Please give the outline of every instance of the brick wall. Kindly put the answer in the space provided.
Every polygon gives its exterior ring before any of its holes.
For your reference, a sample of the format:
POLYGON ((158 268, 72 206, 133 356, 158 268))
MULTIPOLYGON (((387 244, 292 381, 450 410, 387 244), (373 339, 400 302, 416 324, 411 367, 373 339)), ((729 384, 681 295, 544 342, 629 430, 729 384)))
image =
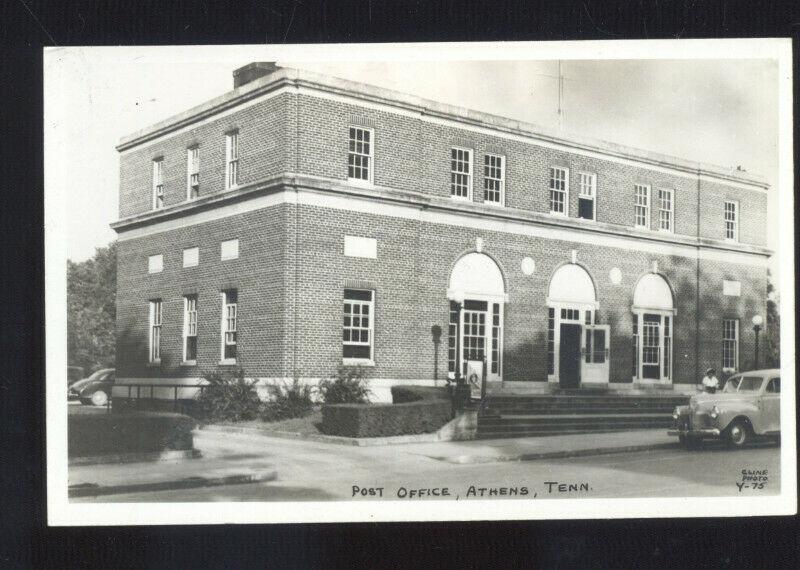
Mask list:
MULTIPOLYGON (((152 159, 164 156, 165 206, 181 203, 186 198, 186 148, 200 144, 202 195, 224 190, 225 154, 225 132, 235 127, 240 131, 240 183, 244 184, 283 172, 292 171, 346 181, 347 175, 348 126, 355 124, 374 128, 374 184, 446 197, 450 196, 450 149, 455 146, 473 149, 473 201, 483 202, 483 163, 486 152, 506 155, 506 205, 543 213, 549 212, 549 167, 560 166, 569 167, 569 217, 577 218, 580 171, 597 175, 596 220, 630 227, 634 225, 634 184, 651 185, 650 228, 658 230, 658 188, 673 189, 675 234, 697 236, 698 202, 697 179, 648 169, 428 122, 418 118, 305 95, 283 94, 219 119, 125 152, 121 156, 120 217, 150 211, 152 196, 152 159)), ((723 200, 730 199, 740 201, 740 242, 761 245, 766 243, 766 194, 703 180, 700 186, 700 236, 716 239, 724 238, 723 200)))
POLYGON ((204 196, 224 191, 225 173, 225 133, 233 129, 239 129, 239 184, 251 182, 291 170, 294 154, 289 128, 295 124, 291 95, 283 94, 215 120, 198 125, 188 130, 125 151, 120 154, 120 219, 152 210, 152 160, 163 156, 164 203, 166 208, 184 202, 187 195, 187 148, 200 145, 200 195, 204 196))
POLYGON ((285 333, 284 310, 287 289, 285 279, 286 207, 281 205, 265 209, 141 238, 120 241, 118 252, 117 341, 117 368, 119 377, 197 377, 204 371, 216 368, 220 360, 221 290, 238 288, 238 362, 248 373, 252 370, 264 375, 280 375, 286 366, 284 361, 290 337, 285 333), (183 296, 188 294, 198 295, 198 357, 196 366, 182 366, 183 296), (148 367, 149 299, 162 299, 163 322, 161 348, 161 366, 148 367), (220 256, 220 241, 239 238, 239 259, 221 261, 220 256), (183 248, 200 247, 199 266, 184 268, 182 261, 183 248), (149 274, 147 267, 148 255, 164 255, 164 268, 161 273, 149 274))

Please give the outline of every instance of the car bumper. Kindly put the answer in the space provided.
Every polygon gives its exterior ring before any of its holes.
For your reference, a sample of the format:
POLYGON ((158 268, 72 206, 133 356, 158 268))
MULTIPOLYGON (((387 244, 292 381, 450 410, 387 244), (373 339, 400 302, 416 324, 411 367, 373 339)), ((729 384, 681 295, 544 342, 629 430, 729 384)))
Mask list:
POLYGON ((719 437, 721 433, 719 429, 715 428, 708 428, 706 429, 685 430, 677 429, 672 429, 668 430, 667 434, 671 436, 678 436, 701 437, 719 437))

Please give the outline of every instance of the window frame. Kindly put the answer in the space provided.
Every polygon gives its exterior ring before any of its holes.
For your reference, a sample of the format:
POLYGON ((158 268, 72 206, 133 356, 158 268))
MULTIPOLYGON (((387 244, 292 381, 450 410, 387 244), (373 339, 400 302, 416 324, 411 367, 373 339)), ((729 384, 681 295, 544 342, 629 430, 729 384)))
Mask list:
POLYGON ((674 233, 675 223, 674 208, 675 210, 675 194, 674 189, 668 188, 657 188, 659 201, 658 205, 659 217, 659 231, 667 233, 674 233), (669 208, 667 209, 663 208, 664 200, 662 197, 662 193, 669 193, 669 208), (669 222, 669 227, 664 229, 663 224, 664 220, 663 213, 667 213, 669 222))
POLYGON ((220 365, 229 365, 236 364, 239 356, 238 343, 238 323, 239 319, 238 302, 238 289, 234 288, 230 288, 220 291, 221 304, 220 341, 220 365), (225 346, 234 346, 236 351, 234 358, 225 356, 225 346), (232 330, 228 328, 230 320, 228 309, 233 306, 233 322, 234 326, 232 330), (232 293, 236 293, 236 302, 230 304, 229 299, 232 293), (228 342, 228 333, 234 333, 233 342, 228 342))
POLYGON ((148 361, 149 365, 154 366, 160 365, 161 361, 161 343, 163 324, 163 300, 159 298, 149 299, 149 316, 148 339, 148 361))
POLYGON ((374 186, 374 170, 375 132, 374 128, 355 125, 348 125, 348 150, 347 154, 348 158, 348 174, 347 178, 348 182, 357 185, 374 186), (350 151, 350 141, 358 142, 358 139, 352 139, 350 135, 350 130, 359 130, 368 133, 370 138, 369 143, 369 154, 360 153, 354 150, 350 151), (367 179, 351 177, 349 172, 350 166, 350 155, 366 157, 368 161, 368 165, 366 169, 368 175, 367 179))
MULTIPOLYGON (((346 330, 368 331, 368 342, 356 341, 345 341, 343 337, 341 343, 342 349, 342 361, 343 365, 351 365, 374 366, 375 362, 375 338, 374 334, 375 318, 375 305, 376 293, 375 289, 352 287, 345 287, 343 290, 342 305, 342 337, 346 330), (367 327, 354 327, 352 324, 352 319, 356 313, 351 308, 349 314, 345 305, 357 303, 362 307, 365 305, 369 306, 369 323, 367 327), (355 346, 369 346, 369 357, 344 357, 344 349, 346 345, 355 346), (352 299, 347 299, 347 291, 366 292, 370 293, 370 300, 352 299), (351 318, 351 325, 346 325, 344 319, 351 318)), ((361 308, 358 314, 359 318, 363 318, 364 313, 361 308)))
POLYGON ((723 318, 722 345, 722 368, 724 372, 736 372, 739 368, 739 361, 740 321, 738 318, 723 318), (730 363, 729 357, 731 348, 732 350, 733 367, 725 366, 730 363), (732 338, 727 335, 732 331, 734 333, 732 338), (730 323, 734 323, 732 329, 728 328, 730 323), (733 343, 730 349, 727 343, 733 343))
POLYGON ((197 360, 198 342, 198 294, 189 294, 183 296, 184 306, 183 340, 182 365, 196 365, 197 360), (193 337, 195 340, 195 358, 187 359, 188 351, 188 340, 193 337), (192 324, 194 327, 194 332, 192 335, 192 324), (193 309, 190 308, 193 301, 193 309), (192 322, 192 315, 194 318, 192 322))
POLYGON ((652 185, 636 183, 634 191, 634 227, 640 229, 651 229, 651 216, 652 194, 652 185), (638 208, 644 208, 644 224, 639 224, 639 217, 638 208), (644 189, 645 205, 640 204, 639 201, 640 196, 639 191, 640 189, 644 189))
POLYGON ((484 190, 483 203, 494 206, 505 207, 506 168, 506 159, 505 155, 490 152, 484 153, 484 190), (487 200, 486 196, 487 192, 499 192, 499 200, 495 201, 487 200), (500 173, 500 178, 493 177, 486 173, 488 169, 499 169, 500 173), (486 188, 489 181, 497 182, 499 186, 498 190, 486 188), (499 159, 500 163, 499 167, 486 163, 490 158, 499 159))
POLYGON ((596 198, 597 194, 597 177, 596 173, 583 171, 578 173, 579 177, 579 194, 578 198, 579 202, 578 209, 578 218, 581 219, 595 221, 597 220, 597 202, 596 198), (591 200, 592 204, 592 218, 584 218, 580 216, 580 199, 591 200), (590 188, 592 193, 587 195, 584 191, 584 177, 588 177, 591 182, 590 188))
POLYGON ((474 160, 474 149, 457 146, 451 146, 450 162, 451 164, 450 175, 450 199, 465 201, 469 202, 473 201, 474 160), (465 162, 457 158, 458 151, 468 153, 469 159, 466 163, 468 164, 469 172, 466 174, 467 178, 467 196, 454 195, 454 188, 456 185, 453 180, 455 175, 463 175, 466 173, 452 169, 455 161, 461 162, 465 162), (453 156, 455 151, 456 157, 453 156))
POLYGON ((239 149, 240 145, 238 128, 225 133, 226 140, 225 161, 225 190, 231 190, 240 186, 239 177, 239 149))
POLYGON ((739 202, 738 200, 724 200, 724 212, 723 216, 724 223, 725 241, 736 243, 739 243, 739 219, 740 215, 739 202), (728 221, 732 221, 733 227, 733 237, 728 237, 728 221), (728 220, 728 211, 727 207, 729 204, 733 206, 732 212, 734 216, 732 220, 728 220))
POLYGON ((554 216, 569 217, 569 177, 570 171, 569 167, 551 165, 549 168, 548 195, 548 202, 549 214, 554 216), (563 204, 564 212, 553 211, 553 192, 563 192, 563 204), (554 187, 554 182, 559 181, 554 176, 554 171, 563 171, 564 175, 564 190, 559 190, 554 187))
POLYGON ((198 199, 200 196, 200 189, 199 174, 200 164, 199 145, 194 145, 187 148, 187 177, 186 200, 190 201, 198 199), (194 189, 193 179, 196 175, 197 179, 197 196, 193 195, 193 187, 194 189))
POLYGON ((152 185, 151 208, 153 210, 161 210, 165 208, 165 201, 163 175, 164 165, 164 157, 160 156, 152 159, 152 185))

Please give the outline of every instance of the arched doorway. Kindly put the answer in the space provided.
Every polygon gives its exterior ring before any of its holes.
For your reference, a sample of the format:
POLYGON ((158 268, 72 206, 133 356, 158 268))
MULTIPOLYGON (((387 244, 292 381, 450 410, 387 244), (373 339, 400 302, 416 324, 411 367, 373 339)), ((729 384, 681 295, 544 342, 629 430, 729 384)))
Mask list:
POLYGON ((456 263, 451 272, 447 297, 450 303, 448 358, 448 371, 453 375, 459 362, 461 377, 467 377, 467 368, 473 363, 486 361, 487 380, 498 381, 502 379, 503 353, 503 321, 506 296, 505 282, 501 271, 496 262, 486 254, 475 252, 462 256, 456 263))
POLYGON ((675 311, 672 290, 665 278, 654 272, 641 277, 635 288, 632 308, 633 318, 634 358, 634 381, 656 383, 670 383, 672 376, 672 334, 675 311))
POLYGON ((548 312, 547 361, 549 382, 558 383, 561 388, 576 388, 584 384, 608 383, 608 325, 597 325, 595 316, 598 305, 594 283, 587 271, 578 264, 572 263, 559 267, 551 278, 547 297, 548 312))

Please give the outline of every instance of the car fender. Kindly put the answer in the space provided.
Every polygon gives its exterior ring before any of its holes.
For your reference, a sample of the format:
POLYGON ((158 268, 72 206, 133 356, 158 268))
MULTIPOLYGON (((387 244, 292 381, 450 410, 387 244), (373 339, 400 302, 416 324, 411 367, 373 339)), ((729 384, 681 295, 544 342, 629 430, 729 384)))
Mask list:
POLYGON ((727 429, 733 420, 741 418, 746 419, 757 432, 759 424, 758 419, 760 412, 757 406, 754 404, 737 401, 727 405, 723 403, 715 405, 719 411, 719 415, 717 421, 721 431, 727 429))

